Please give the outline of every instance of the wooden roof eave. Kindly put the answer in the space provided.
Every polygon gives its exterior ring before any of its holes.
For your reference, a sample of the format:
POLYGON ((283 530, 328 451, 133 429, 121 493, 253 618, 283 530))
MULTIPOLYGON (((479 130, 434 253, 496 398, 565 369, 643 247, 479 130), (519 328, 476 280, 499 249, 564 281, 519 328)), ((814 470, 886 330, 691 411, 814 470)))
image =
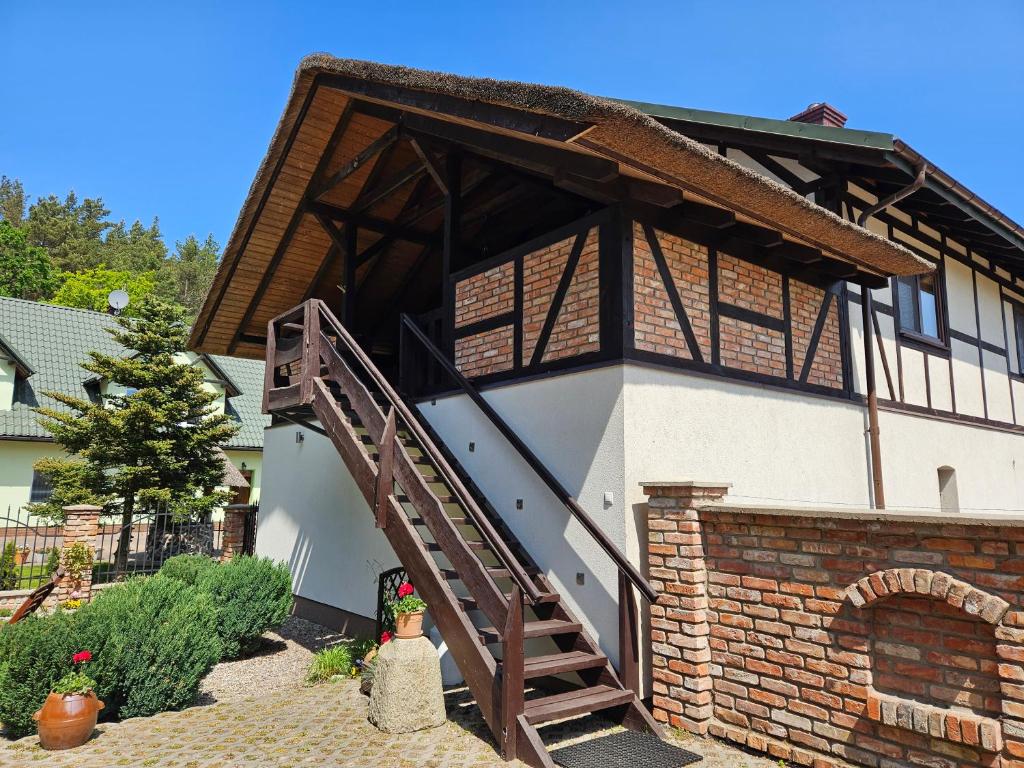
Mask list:
MULTIPOLYGON (((756 190, 763 204, 752 205, 739 194, 743 185, 760 184, 751 173, 725 158, 710 155, 702 147, 638 112, 565 89, 477 80, 316 56, 304 59, 283 117, 240 214, 212 288, 194 327, 191 342, 194 349, 223 352, 205 344, 206 336, 220 308, 233 273, 246 253, 245 242, 264 214, 266 204, 319 88, 325 88, 348 95, 376 108, 403 113, 407 129, 429 136, 443 123, 450 140, 464 141, 486 157, 497 137, 527 152, 571 165, 575 174, 600 182, 623 170, 651 174, 675 187, 701 197, 784 234, 790 241, 808 244, 875 275, 904 274, 927 271, 931 266, 905 249, 842 220, 781 186, 770 183, 756 190), (644 151, 657 157, 685 154, 691 173, 644 163, 644 151), (781 210, 796 220, 810 222, 806 227, 775 220, 773 210, 781 210)), ((246 338, 253 304, 236 331, 230 350, 258 357, 256 338, 246 338)), ((229 322, 237 315, 237 308, 226 315, 229 322)))

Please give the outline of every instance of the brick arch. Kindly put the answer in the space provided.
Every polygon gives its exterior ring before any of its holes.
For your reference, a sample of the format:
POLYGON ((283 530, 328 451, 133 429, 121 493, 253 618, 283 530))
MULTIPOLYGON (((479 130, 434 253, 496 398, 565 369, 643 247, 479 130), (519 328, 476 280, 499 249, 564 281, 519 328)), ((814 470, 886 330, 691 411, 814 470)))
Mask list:
POLYGON ((1000 624, 1010 607, 1009 603, 996 595, 992 595, 946 573, 916 568, 893 568, 874 572, 847 587, 846 593, 851 602, 858 607, 865 607, 893 595, 918 595, 941 601, 994 625, 1000 624))

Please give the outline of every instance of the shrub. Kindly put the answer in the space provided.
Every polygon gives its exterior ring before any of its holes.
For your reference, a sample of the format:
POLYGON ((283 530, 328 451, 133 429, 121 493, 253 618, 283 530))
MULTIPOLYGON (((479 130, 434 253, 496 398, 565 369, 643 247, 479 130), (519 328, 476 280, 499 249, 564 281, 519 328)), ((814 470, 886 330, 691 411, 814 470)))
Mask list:
POLYGON ((306 676, 306 682, 312 684, 325 682, 339 676, 348 677, 353 676, 354 665, 352 652, 348 646, 340 644, 319 651, 315 654, 306 676))
POLYGON ((18 570, 15 564, 16 554, 16 549, 15 542, 12 541, 7 543, 0 555, 0 590, 12 590, 17 587, 18 579, 18 570))
POLYGON ((61 556, 61 549, 55 545, 48 552, 46 566, 46 576, 49 577, 59 569, 61 556))
POLYGON ((292 604, 291 579, 286 563, 275 563, 267 558, 241 556, 203 572, 196 583, 197 589, 210 595, 217 607, 218 631, 223 644, 222 659, 235 658, 256 648, 263 633, 280 625, 289 614, 292 604))
POLYGON ((104 590, 91 602, 76 613, 79 646, 93 651, 89 672, 96 681, 96 693, 106 704, 105 715, 125 717, 150 716, 160 711, 178 709, 194 703, 202 679, 219 659, 221 647, 217 631, 217 612, 210 597, 179 581, 158 574, 148 578, 136 579, 104 590))
POLYGON ((195 585, 202 574, 208 570, 217 566, 217 562, 208 556, 200 554, 184 554, 175 556, 164 562, 159 571, 163 575, 183 582, 189 585, 195 585))
POLYGON ((0 626, 0 722, 4 723, 10 736, 19 737, 35 732, 35 725, 32 715, 44 702, 51 689, 60 679, 73 670, 72 655, 80 649, 76 635, 74 617, 59 611, 52 615, 42 617, 33 615, 16 624, 0 626))

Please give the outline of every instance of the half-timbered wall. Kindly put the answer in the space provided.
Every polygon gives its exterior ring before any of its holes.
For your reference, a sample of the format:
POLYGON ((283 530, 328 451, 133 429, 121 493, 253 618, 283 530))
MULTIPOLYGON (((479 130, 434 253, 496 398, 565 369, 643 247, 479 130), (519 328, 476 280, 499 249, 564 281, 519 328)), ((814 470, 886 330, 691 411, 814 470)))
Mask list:
POLYGON ((643 356, 669 363, 680 361, 725 375, 750 374, 762 380, 836 390, 844 390, 843 344, 836 288, 825 290, 751 262, 640 223, 635 223, 633 259, 634 306, 634 348, 643 356))
MULTIPOLYGON (((940 286, 940 339, 930 342, 915 337, 900 326, 895 286, 873 290, 873 313, 872 321, 881 339, 876 352, 877 387, 884 407, 1014 430, 1024 425, 1024 380, 1020 375, 1013 318, 1015 306, 1024 303, 1024 282, 894 207, 869 219, 868 226, 915 251, 935 264, 940 286)), ((869 192, 849 183, 843 207, 844 216, 855 219, 863 207, 877 201, 869 192)), ((849 292, 851 314, 860 315, 860 290, 852 285, 849 292)), ((858 382, 857 391, 864 390, 864 382, 858 382)))
POLYGON ((555 232, 453 276, 455 308, 454 316, 455 362, 465 376, 472 378, 528 375, 545 369, 553 364, 598 353, 601 343, 599 286, 601 221, 590 217, 575 225, 555 232))

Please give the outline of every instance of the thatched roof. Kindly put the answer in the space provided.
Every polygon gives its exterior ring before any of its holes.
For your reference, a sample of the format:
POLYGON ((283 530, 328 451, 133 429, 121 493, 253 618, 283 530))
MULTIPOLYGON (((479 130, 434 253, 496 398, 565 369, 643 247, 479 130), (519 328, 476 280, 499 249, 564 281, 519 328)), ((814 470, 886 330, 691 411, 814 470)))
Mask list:
POLYGON ((249 487, 249 483, 230 459, 222 450, 218 449, 218 452, 221 456, 223 462, 224 468, 222 479, 222 484, 231 488, 245 488, 249 487))
MULTIPOLYGON (((257 173, 225 251, 215 282, 197 323, 192 342, 198 348, 217 353, 226 349, 224 340, 206 341, 215 314, 221 320, 220 305, 232 282, 240 293, 251 293, 252 285, 234 276, 253 228, 262 226, 260 218, 299 204, 305 183, 319 154, 327 150, 330 134, 349 98, 357 98, 526 140, 587 156, 616 160, 621 174, 674 186, 693 199, 724 207, 753 222, 769 226, 799 243, 809 245, 876 276, 917 274, 932 270, 932 266, 903 247, 839 217, 789 189, 742 166, 677 133, 631 106, 560 87, 462 76, 340 58, 320 53, 304 57, 298 68, 288 102, 269 149, 257 173), (579 123, 580 131, 564 139, 535 136, 427 107, 431 95, 472 105, 487 105, 579 123), (296 191, 277 194, 270 188, 282 185, 277 173, 297 183, 296 191), (389 100, 389 93, 417 93, 422 104, 389 100), (334 78, 329 87, 316 90, 317 78, 334 78), (288 162, 295 153, 307 152, 300 161, 288 162), (316 96, 310 106, 311 89, 316 96)), ((242 318, 250 324, 239 332, 254 333, 272 314, 269 310, 242 318)), ((325 236, 313 228, 299 239, 319 249, 325 236)), ((232 307, 223 312, 224 321, 237 324, 243 313, 232 307)), ((259 354, 242 344, 239 354, 259 354)), ((260 240, 275 242, 269 230, 260 240)), ((269 262, 270 256, 259 256, 260 263, 269 262)))

